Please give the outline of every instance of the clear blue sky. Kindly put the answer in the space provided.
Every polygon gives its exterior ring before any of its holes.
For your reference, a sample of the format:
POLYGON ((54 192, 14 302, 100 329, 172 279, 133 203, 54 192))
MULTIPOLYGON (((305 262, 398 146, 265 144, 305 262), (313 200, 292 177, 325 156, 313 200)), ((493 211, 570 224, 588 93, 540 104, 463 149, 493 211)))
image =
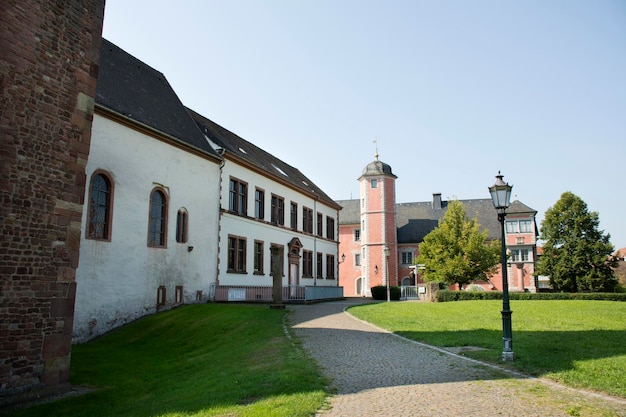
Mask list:
POLYGON ((429 201, 434 193, 457 199, 489 198, 488 189, 500 169, 519 200, 538 211, 538 222, 566 190, 581 197, 600 218, 600 228, 609 233, 616 249, 626 245, 626 0, 423 1, 313 0, 147 1, 107 0, 103 36, 165 75, 184 104, 299 169, 334 199, 358 198, 358 176, 374 158, 376 138, 380 159, 391 165, 396 176, 397 202, 429 201))

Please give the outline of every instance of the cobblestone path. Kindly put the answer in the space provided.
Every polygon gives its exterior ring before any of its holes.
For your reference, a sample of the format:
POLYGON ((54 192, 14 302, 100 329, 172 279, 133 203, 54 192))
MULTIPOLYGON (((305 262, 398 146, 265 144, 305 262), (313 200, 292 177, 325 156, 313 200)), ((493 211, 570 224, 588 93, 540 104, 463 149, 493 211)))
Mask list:
POLYGON ((288 307, 292 312, 289 323, 295 335, 301 340, 306 351, 318 362, 326 376, 330 378, 336 394, 331 397, 329 406, 317 414, 324 417, 423 416, 582 416, 626 416, 626 401, 613 400, 504 372, 498 369, 452 354, 407 340, 356 319, 343 310, 349 306, 364 303, 363 298, 307 305, 293 305, 288 307))

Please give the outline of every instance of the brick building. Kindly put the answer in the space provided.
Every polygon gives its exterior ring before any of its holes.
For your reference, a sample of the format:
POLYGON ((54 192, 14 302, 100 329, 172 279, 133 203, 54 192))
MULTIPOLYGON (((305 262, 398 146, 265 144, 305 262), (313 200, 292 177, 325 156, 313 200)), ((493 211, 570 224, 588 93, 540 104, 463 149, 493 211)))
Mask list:
MULTIPOLYGON (((377 154, 375 160, 365 167, 360 178, 360 199, 336 201, 342 208, 339 219, 339 254, 341 261, 339 271, 339 283, 344 289, 344 296, 370 296, 372 286, 383 285, 410 287, 417 289, 412 294, 418 293, 418 286, 425 283, 419 278, 419 268, 416 281, 414 259, 419 255, 419 245, 427 234, 436 227, 447 211, 448 202, 443 200, 440 193, 434 193, 431 202, 395 203, 395 176, 390 165, 378 160, 377 154), (385 253, 385 247, 389 252, 389 257, 385 253)), ((514 291, 537 291, 537 286, 534 274, 534 265, 536 258, 536 241, 538 233, 535 220, 536 211, 516 199, 507 210, 506 227, 506 243, 509 254, 508 273, 509 290, 514 291)), ((488 239, 500 239, 500 225, 491 198, 462 200, 468 217, 476 217, 482 228, 488 230, 488 239)), ((502 290, 502 277, 500 271, 486 280, 475 282, 473 288, 488 290, 502 290)))
POLYGON ((0 296, 0 404, 33 390, 60 387, 68 381, 75 291, 75 275, 79 257, 80 228, 85 184, 85 166, 89 154, 91 126, 96 86, 104 6, 104 0, 70 0, 61 2, 5 0, 0 8, 0 85, 2 89, 0 125, 0 173, 1 217, 0 266, 2 285, 0 296))

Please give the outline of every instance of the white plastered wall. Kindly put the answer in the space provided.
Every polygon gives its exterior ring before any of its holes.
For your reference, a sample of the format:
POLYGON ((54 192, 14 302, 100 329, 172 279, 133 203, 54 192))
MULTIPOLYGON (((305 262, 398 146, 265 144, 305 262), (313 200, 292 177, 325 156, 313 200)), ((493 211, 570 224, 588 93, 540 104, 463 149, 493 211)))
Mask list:
POLYGON ((80 257, 77 273, 77 289, 74 328, 74 342, 87 340, 142 316, 155 312, 157 308, 157 291, 160 285, 166 288, 166 308, 174 306, 175 286, 183 286, 183 303, 196 302, 197 291, 202 291, 204 302, 216 278, 217 262, 219 207, 219 162, 201 157, 96 114, 93 122, 90 154, 86 169, 87 182, 84 207, 80 257), (88 203, 89 183, 93 173, 98 170, 107 171, 114 183, 111 237, 109 242, 85 238, 88 203), (150 248, 147 244, 149 200, 151 191, 156 187, 164 187, 168 198, 167 248, 150 248), (176 243, 176 218, 179 208, 187 209, 189 222, 188 243, 176 243))
POLYGON ((317 201, 313 197, 306 195, 228 159, 223 169, 222 182, 222 209, 229 210, 229 183, 231 176, 248 184, 248 217, 254 217, 255 191, 257 187, 265 191, 265 222, 226 213, 222 216, 220 245, 220 275, 219 280, 221 285, 272 285, 272 278, 270 274, 270 244, 284 245, 285 250, 283 285, 288 285, 288 243, 296 236, 303 245, 303 250, 313 251, 313 267, 315 272, 316 264, 316 252, 323 253, 323 278, 302 278, 302 263, 300 263, 300 286, 337 286, 337 251, 338 225, 337 210, 317 201), (238 236, 247 238, 246 265, 246 274, 227 272, 228 235, 238 236), (302 212, 304 206, 313 210, 313 227, 316 231, 317 212, 323 215, 323 238, 302 232, 302 212), (269 224, 270 218, 272 193, 285 199, 285 227, 279 227, 269 224), (264 241, 264 275, 253 274, 254 256, 253 244, 255 240, 264 241), (290 229, 290 204, 293 200, 298 206, 298 226, 296 231, 290 229), (326 279, 326 254, 335 256, 335 279, 326 279), (327 216, 335 220, 335 240, 325 240, 327 216))

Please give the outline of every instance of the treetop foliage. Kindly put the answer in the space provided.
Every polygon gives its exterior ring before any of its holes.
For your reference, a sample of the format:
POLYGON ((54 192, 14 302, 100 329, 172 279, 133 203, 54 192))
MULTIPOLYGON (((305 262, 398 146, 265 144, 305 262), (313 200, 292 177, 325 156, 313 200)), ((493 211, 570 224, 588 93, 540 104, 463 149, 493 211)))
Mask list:
POLYGON ((548 209, 541 224, 540 237, 545 243, 543 247, 543 254, 539 259, 536 265, 536 274, 549 276, 551 286, 554 290, 569 292, 589 291, 600 292, 605 291, 612 292, 618 283, 612 268, 617 267, 617 260, 612 254, 614 250, 613 246, 610 242, 610 236, 599 229, 599 217, 597 212, 589 212, 586 204, 581 198, 570 192, 564 192, 554 206, 548 209))
POLYGON ((457 284, 461 287, 474 281, 487 279, 487 275, 494 272, 499 262, 499 241, 487 244, 488 231, 480 232, 480 226, 475 218, 467 221, 464 204, 458 201, 452 201, 444 217, 440 220, 439 225, 424 238, 424 242, 420 246, 420 254, 416 260, 416 263, 425 265, 424 280, 429 281, 442 281, 449 285, 457 284))

